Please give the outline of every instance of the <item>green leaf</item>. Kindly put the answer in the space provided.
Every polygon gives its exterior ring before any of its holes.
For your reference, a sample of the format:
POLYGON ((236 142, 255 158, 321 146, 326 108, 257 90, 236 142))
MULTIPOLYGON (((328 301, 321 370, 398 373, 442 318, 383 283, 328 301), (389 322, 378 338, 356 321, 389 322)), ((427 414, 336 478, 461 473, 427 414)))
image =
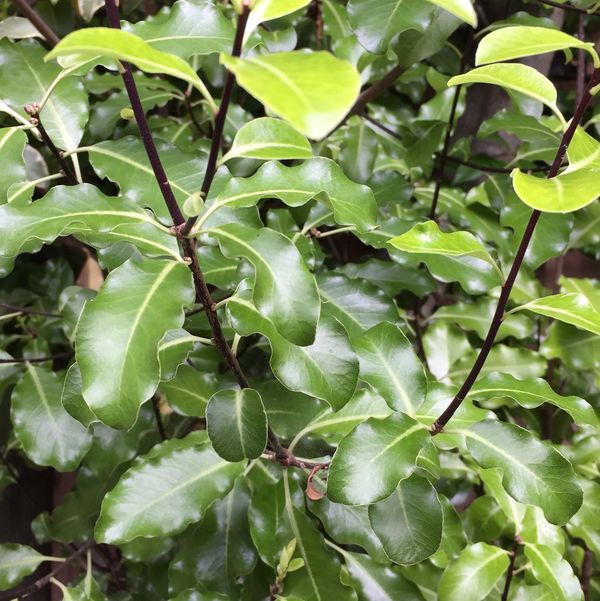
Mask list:
POLYGON ((141 38, 157 50, 187 59, 193 55, 203 55, 222 52, 229 52, 233 44, 234 30, 230 22, 226 19, 221 10, 211 2, 180 0, 169 9, 165 8, 156 15, 133 24, 123 23, 123 28, 141 38))
POLYGON ((474 83, 482 83, 496 85, 521 93, 545 104, 564 122, 564 118, 556 106, 557 92, 550 80, 533 68, 519 63, 505 63, 482 66, 474 69, 464 74, 452 77, 447 84, 451 86, 474 83))
POLYGON ((515 309, 519 311, 526 310, 567 323, 574 325, 581 329, 600 335, 600 314, 588 300, 584 295, 577 293, 563 293, 537 299, 515 309))
POLYGON ((175 376, 180 365, 185 362, 189 354, 193 350, 195 342, 206 342, 206 340, 190 334, 182 328, 178 328, 166 332, 158 347, 161 370, 161 380, 172 380, 175 376))
POLYGON ((154 447, 147 456, 137 458, 112 490, 104 497, 101 513, 96 526, 96 541, 115 544, 130 541, 138 537, 156 537, 178 533, 191 523, 198 521, 213 502, 225 496, 233 486, 235 479, 243 470, 243 464, 227 462, 218 456, 208 444, 205 433, 193 433, 182 439, 169 440, 154 447))
POLYGON ((397 411, 403 411, 414 417, 416 410, 424 401, 427 389, 427 380, 423 366, 414 351, 411 344, 401 330, 396 326, 387 322, 382 322, 369 330, 354 341, 354 347, 360 361, 360 378, 370 384, 386 401, 391 408, 397 411))
POLYGON ((553 524, 564 524, 577 512, 582 502, 582 492, 575 479, 575 474, 571 465, 553 446, 536 438, 532 433, 515 425, 488 420, 474 425, 468 430, 461 431, 467 438, 467 446, 475 461, 484 468, 496 467, 501 469, 503 473, 502 482, 509 494, 522 503, 536 505, 542 509, 546 518, 553 524))
POLYGON ((414 470, 417 456, 430 437, 426 427, 405 414, 396 413, 384 419, 371 418, 362 423, 340 442, 330 466, 327 487, 327 495, 332 501, 351 505, 362 505, 376 502, 390 495, 396 488, 401 480, 408 477, 414 470))
POLYGON ((430 2, 443 8, 475 28, 477 25, 477 16, 474 8, 470 0, 427 0, 430 2))
POLYGON ((458 558, 447 567, 440 580, 438 589, 439 601, 481 601, 493 590, 497 583, 504 575, 509 565, 508 552, 498 547, 483 543, 477 543, 465 549, 458 558))
POLYGON ((7 193, 12 184, 27 179, 27 173, 23 156, 27 139, 26 135, 22 128, 18 127, 0 128, 0 152, 3 160, 0 166, 0 205, 7 202, 7 193))
POLYGON ((600 510, 600 484, 586 479, 581 479, 580 484, 583 490, 583 502, 581 507, 568 523, 567 528, 571 536, 582 538, 588 546, 596 555, 600 554, 600 532, 596 526, 598 517, 600 510))
POLYGON ((130 202, 106 196, 89 183, 75 186, 55 186, 42 199, 27 204, 16 202, 0 206, 0 236, 3 242, 0 252, 0 275, 5 275, 11 271, 16 257, 21 253, 38 251, 44 243, 52 242, 60 236, 74 234, 101 247, 119 241, 131 244, 145 254, 152 256, 168 256, 181 262, 175 238, 148 213, 130 202))
POLYGON ((327 135, 346 115, 357 99, 360 88, 360 77, 354 66, 348 62, 339 59, 327 52, 304 53, 300 52, 282 52, 280 53, 243 59, 221 55, 221 62, 235 74, 239 85, 265 105, 266 108, 286 120, 300 132, 312 139, 320 139, 327 135))
POLYGON ((210 397, 218 391, 218 379, 214 373, 203 373, 189 365, 180 365, 174 378, 159 385, 159 391, 166 395, 169 406, 181 414, 191 416, 204 417, 210 397))
POLYGON ((265 318, 271 321, 279 333, 294 344, 307 345, 313 343, 320 312, 320 302, 314 277, 309 271, 295 245, 285 236, 268 228, 254 229, 238 223, 231 223, 211 228, 208 233, 218 239, 222 251, 226 257, 243 257, 250 261, 255 269, 255 279, 253 300, 257 308, 265 318))
POLYGON ((287 388, 323 399, 335 409, 341 408, 352 396, 355 390, 358 376, 358 361, 343 327, 335 318, 322 316, 318 324, 314 344, 307 346, 296 346, 280 335, 272 322, 260 315, 252 303, 250 289, 236 294, 227 304, 231 325, 241 335, 246 336, 259 332, 268 338, 272 351, 270 362, 275 377, 287 388))
POLYGON ((87 302, 79 320, 76 336, 76 356, 82 375, 84 400, 99 419, 111 427, 129 428, 135 423, 141 404, 152 396, 159 382, 158 346, 166 331, 180 327, 184 321, 183 306, 191 306, 194 297, 190 271, 181 263, 164 260, 148 260, 138 264, 129 260, 110 274, 95 299, 87 302))
POLYGON ((554 213, 568 213, 585 207, 594 201, 600 194, 600 187, 598 183, 598 167, 585 167, 572 171, 568 171, 549 179, 545 179, 517 170, 512 171, 512 181, 515 192, 525 204, 539 211, 554 213))
POLYGON ((375 228, 377 217, 377 206, 372 192, 368 187, 353 182, 345 176, 340 167, 332 160, 322 157, 318 157, 295 166, 285 166, 274 161, 264 164, 249 178, 232 178, 207 211, 214 211, 223 206, 240 207, 253 207, 263 198, 278 198, 288 206, 295 207, 303 205, 315 197, 331 209, 336 223, 343 225, 356 225, 360 232, 375 228))
POLYGON ((600 62, 591 42, 584 42, 573 36, 552 28, 518 25, 495 29, 482 38, 478 45, 475 60, 475 65, 481 65, 551 52, 573 48, 580 48, 590 53, 596 65, 600 62))
POLYGON ((575 575, 571 566, 556 550, 551 547, 545 545, 527 544, 525 547, 525 554, 531 563, 533 574, 538 581, 550 588, 556 601, 579 601, 583 599, 583 594, 580 583, 575 575))
POLYGON ((370 128, 365 120, 358 117, 353 117, 349 122, 348 126, 343 130, 343 141, 339 157, 339 164, 343 168, 345 173, 354 181, 362 183, 367 183, 373 173, 379 145, 378 138, 375 132, 370 128))
POLYGON ((527 409, 537 408, 544 403, 550 403, 568 413, 578 426, 591 425, 598 428, 599 421, 594 410, 590 404, 581 398, 574 396, 564 396, 557 394, 546 380, 539 378, 528 380, 520 380, 508 374, 502 374, 494 373, 479 380, 470 391, 469 396, 476 399, 484 399, 511 398, 527 409))
POLYGON ((26 363, 26 372, 14 389, 11 398, 11 417, 15 434, 27 456, 38 465, 54 467, 58 471, 72 471, 76 469, 91 446, 92 439, 86 428, 64 410, 61 401, 63 383, 62 378, 53 372, 46 369, 34 367, 30 363, 26 363))
POLYGON ((308 140, 287 123, 279 119, 264 117, 249 121, 238 131, 233 141, 231 149, 221 158, 221 164, 232 158, 253 158, 265 160, 278 159, 312 159, 312 149, 308 140))
POLYGON ((183 80, 195 87, 208 101, 215 112, 217 107, 205 86, 196 73, 187 62, 177 56, 159 51, 136 35, 125 31, 102 27, 92 27, 71 32, 56 45, 45 57, 45 61, 64 56, 74 57, 75 61, 96 57, 108 57, 118 61, 126 61, 135 65, 145 72, 169 75, 183 80))
POLYGON ((0 546, 0 590, 8 590, 17 584, 24 578, 35 571, 39 564, 46 560, 45 556, 39 553, 32 548, 26 545, 11 543, 2 543, 0 546))
POLYGON ((260 394, 254 389, 247 388, 242 390, 236 389, 219 391, 210 398, 206 411, 207 427, 208 434, 214 449, 222 457, 228 461, 235 462, 259 457, 265 449, 267 441, 267 419, 260 394))
POLYGON ((260 23, 280 18, 296 11, 304 7, 309 4, 310 0, 256 0, 253 4, 246 26, 246 39, 250 34, 260 23))
POLYGON ((414 474, 400 482, 395 491, 387 498, 369 507, 369 517, 373 529, 381 541, 387 555, 395 564, 414 564, 423 561, 437 551, 442 540, 443 510, 435 490, 430 482, 424 478, 414 474))

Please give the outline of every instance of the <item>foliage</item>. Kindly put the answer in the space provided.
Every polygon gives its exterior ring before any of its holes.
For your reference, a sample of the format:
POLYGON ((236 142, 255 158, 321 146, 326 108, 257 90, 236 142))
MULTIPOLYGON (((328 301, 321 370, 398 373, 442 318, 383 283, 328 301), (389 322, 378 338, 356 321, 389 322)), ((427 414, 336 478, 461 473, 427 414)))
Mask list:
POLYGON ((20 486, 32 469, 54 474, 74 472, 73 488, 47 512, 41 506, 30 526, 34 538, 0 542, 0 599, 20 598, 46 585, 57 586, 66 600, 198 601, 579 600, 600 599, 600 449, 598 435, 600 400, 600 145, 593 99, 600 82, 600 60, 592 42, 582 39, 595 2, 524 3, 525 11, 498 15, 497 3, 466 0, 194 0, 127 2, 119 9, 114 0, 37 0, 35 10, 18 0, 0 23, 0 314, 0 491, 20 486), (58 582, 63 566, 73 567, 71 582, 58 582), (40 576, 44 562, 55 562, 49 574, 40 576), (575 82, 558 87, 555 75, 575 82), (59 558, 42 552, 48 542, 59 558))

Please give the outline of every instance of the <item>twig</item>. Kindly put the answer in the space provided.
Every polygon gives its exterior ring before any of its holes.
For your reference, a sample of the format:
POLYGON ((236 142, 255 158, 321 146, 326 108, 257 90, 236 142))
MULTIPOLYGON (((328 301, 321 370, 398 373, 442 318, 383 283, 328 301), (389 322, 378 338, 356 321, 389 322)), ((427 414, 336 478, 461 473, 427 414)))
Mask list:
POLYGON ((508 601, 508 597, 512 580, 514 573, 515 564, 516 558, 519 548, 519 539, 518 534, 515 538, 514 546, 510 554, 510 561, 507 570, 505 584, 501 598, 501 601, 508 601))
POLYGON ((155 394, 151 400, 154 415, 157 426, 157 428, 161 441, 165 441, 167 438, 167 436, 160 411, 159 402, 159 398, 155 394))
MULTIPOLYGON (((449 155, 446 158, 446 160, 474 169, 491 173, 508 174, 512 173, 515 168, 505 168, 483 165, 465 160, 449 155)), ((539 172, 548 171, 550 167, 544 166, 540 166, 527 169, 527 171, 534 172, 539 172)))
POLYGON ((30 585, 25 586, 19 589, 13 589, 0 593, 0 601, 5 601, 24 598, 30 594, 40 590, 49 584, 52 579, 68 565, 89 549, 95 545, 95 541, 88 541, 47 574, 30 585))
POLYGON ((59 43, 60 39, 39 14, 28 4, 26 0, 13 0, 13 3, 17 10, 33 24, 36 29, 40 32, 50 47, 53 47, 59 43))
POLYGON ((69 358, 73 355, 73 351, 69 351, 59 354, 33 358, 13 359, 15 358, 7 359, 0 359, 0 364, 9 364, 32 363, 38 363, 49 362, 62 359, 69 358))
MULTIPOLYGON (((535 229, 536 225, 541 214, 539 210, 534 210, 527 225, 516 254, 508 276, 502 287, 495 312, 486 337, 473 366, 460 389, 447 408, 434 423, 431 430, 432 435, 439 434, 463 402, 477 378, 490 352, 502 322, 507 304, 514 284, 535 229)), ((551 178, 556 176, 564 158, 568 147, 588 105, 592 97, 590 91, 600 80, 600 67, 594 72, 578 105, 571 121, 563 136, 553 163, 546 177, 551 178)))
POLYGON ((400 65, 398 65, 393 68, 380 80, 362 92, 349 113, 344 119, 344 123, 350 116, 363 113, 366 106, 384 93, 387 89, 391 87, 399 77, 403 74, 407 67, 400 65))
POLYGON ((0 307, 8 310, 25 314, 35 315, 58 318, 63 317, 59 314, 48 312, 41 311, 13 305, 5 303, 0 303, 0 307))
POLYGON ((584 9, 579 8, 573 6, 569 4, 564 4, 557 2, 553 0, 536 0, 541 3, 552 7, 574 12, 581 14, 588 15, 593 15, 597 13, 591 12, 591 13, 584 9))
POLYGON ((581 569, 580 581, 584 597, 584 601, 590 601, 591 597, 591 592, 590 587, 593 574, 593 568, 594 554, 584 542, 582 545, 584 553, 584 557, 581 569))

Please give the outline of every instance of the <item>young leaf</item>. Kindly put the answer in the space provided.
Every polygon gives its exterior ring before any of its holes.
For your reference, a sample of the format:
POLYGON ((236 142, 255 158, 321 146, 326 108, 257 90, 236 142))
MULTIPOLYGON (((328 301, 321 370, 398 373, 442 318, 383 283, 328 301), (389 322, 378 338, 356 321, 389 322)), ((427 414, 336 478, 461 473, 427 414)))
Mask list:
POLYGON ((332 501, 349 505, 362 505, 376 502, 389 496, 396 488, 401 480, 408 477, 414 469, 417 456, 430 438, 426 427, 405 414, 396 413, 384 419, 369 419, 361 424, 341 441, 330 465, 327 488, 327 494, 332 501))
POLYGON ((386 554, 395 564, 414 564, 423 561, 437 551, 442 540, 443 510, 435 490, 430 482, 424 478, 414 474, 400 482, 395 491, 387 498, 369 507, 369 518, 373 529, 381 541, 386 554))
POLYGON ((138 458, 109 493, 104 497, 101 513, 96 526, 96 540, 114 544, 130 541, 138 537, 153 537, 164 536, 181 532, 188 524, 198 521, 213 502, 225 496, 232 487, 236 477, 243 471, 243 464, 227 462, 218 456, 208 443, 205 433, 193 433, 182 439, 174 439, 155 446, 148 455, 138 458))
POLYGON ((65 411, 61 402, 63 379, 54 372, 26 363, 26 373, 19 381, 11 395, 11 417, 15 434, 27 456, 38 465, 54 467, 58 471, 72 471, 76 469, 92 444, 92 438, 86 428, 65 411))
POLYGON ((260 23, 280 18, 284 16, 299 10, 309 4, 310 0, 257 0, 253 3, 246 27, 246 33, 245 37, 247 40, 248 37, 260 23))
POLYGON ((235 222, 212 228, 206 232, 218 239, 222 251, 226 257, 243 257, 250 261, 255 268, 254 303, 263 316, 270 320, 280 333, 291 342, 298 345, 308 345, 314 342, 316 328, 320 313, 320 301, 314 276, 310 273, 295 245, 285 236, 269 228, 254 229, 235 222))
POLYGON ((332 160, 320 156, 295 166, 285 166, 274 161, 264 164, 249 178, 232 178, 219 194, 210 210, 215 210, 221 206, 242 207, 254 207, 261 198, 278 198, 288 206, 295 207, 303 205, 315 197, 332 210, 335 221, 342 225, 356 225, 360 232, 375 228, 377 217, 377 207, 372 191, 368 187, 353 182, 345 176, 340 167, 332 160))
POLYGON ((427 0, 430 2, 443 8, 475 28, 477 25, 477 16, 474 8, 470 0, 427 0))
POLYGON ((424 369, 407 338, 397 326, 387 322, 382 322, 369 330, 354 341, 354 347, 359 358, 360 366, 360 378, 370 384, 386 401, 391 408, 397 411, 402 411, 414 417, 416 410, 424 401, 427 389, 427 381, 424 369))
POLYGON ((518 58, 573 48, 583 49, 590 53, 596 65, 598 66, 599 60, 593 43, 580 40, 575 37, 553 28, 516 25, 496 29, 481 39, 478 46, 474 64, 479 65, 510 60, 518 58))
POLYGON ((267 419, 260 394, 255 390, 246 388, 242 390, 236 389, 219 391, 210 398, 206 411, 207 431, 214 449, 222 457, 228 461, 235 462, 259 457, 264 450, 267 442, 267 419))
POLYGON ((477 543, 465 549, 455 561, 448 565, 443 574, 438 587, 438 597, 440 601, 480 601, 488 596, 498 581, 505 573, 509 565, 508 552, 501 548, 484 543, 477 543))
POLYGON ((192 85, 207 99, 213 110, 217 110, 216 104, 205 86, 196 73, 187 62, 177 56, 157 50, 136 35, 125 31, 102 27, 94 27, 74 31, 61 40, 46 56, 44 60, 48 61, 61 56, 76 56, 75 61, 81 58, 108 57, 118 61, 126 61, 135 65, 140 69, 149 73, 156 73, 168 75, 181 79, 192 85))
POLYGON ((537 299, 519 307, 515 310, 528 310, 541 315, 574 325, 581 329, 600 335, 600 314, 588 300, 584 295, 577 293, 563 293, 537 299))
POLYGON ((265 160, 277 159, 281 160, 294 159, 312 159, 312 150, 310 144, 306 138, 287 123, 279 119, 264 117, 250 121, 239 129, 233 141, 231 149, 224 155, 220 162, 224 163, 232 158, 253 158, 265 160))
POLYGON ((540 507, 549 521, 554 524, 564 524, 577 512, 582 502, 582 492, 576 481, 575 474, 571 465, 552 445, 539 440, 530 432, 515 425, 491 420, 472 425, 469 430, 461 431, 466 435, 468 448, 476 462, 484 468, 497 467, 503 471, 503 484, 508 492, 518 501, 540 507))
POLYGON ((0 546, 0 590, 7 590, 13 587, 28 575, 35 571, 39 564, 45 560, 44 556, 28 546, 14 543, 2 543, 0 546))
POLYGON ((300 52, 283 52, 275 54, 244 59, 221 55, 221 62, 235 74, 239 85, 265 105, 266 108, 286 120, 299 131, 311 139, 321 139, 331 131, 345 117, 357 98, 360 88, 360 77, 354 66, 348 62, 339 59, 327 52, 304 53, 300 52))
POLYGON ((181 263, 164 260, 148 260, 139 264, 129 261, 111 272, 95 299, 86 303, 78 324, 76 338, 76 354, 82 375, 84 400, 100 420, 112 427, 129 428, 135 423, 140 407, 155 391, 159 381, 158 346, 166 331, 180 327, 184 319, 182 307, 193 303, 193 289, 190 271, 181 263))

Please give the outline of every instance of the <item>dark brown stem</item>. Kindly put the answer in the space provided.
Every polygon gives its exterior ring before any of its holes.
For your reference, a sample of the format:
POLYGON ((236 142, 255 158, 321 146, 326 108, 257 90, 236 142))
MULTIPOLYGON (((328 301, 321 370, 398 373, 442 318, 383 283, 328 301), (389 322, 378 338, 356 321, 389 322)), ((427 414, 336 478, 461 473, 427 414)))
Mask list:
POLYGON ((514 574, 515 562, 519 547, 518 541, 515 541, 512 551, 510 553, 510 560, 506 575, 505 585, 503 591, 501 598, 501 601, 508 601, 508 597, 512 580, 514 574))
POLYGON ((48 312, 41 311, 13 305, 5 303, 0 303, 0 308, 3 308, 13 312, 17 312, 25 314, 35 315, 58 318, 63 317, 59 314, 48 312))
POLYGON ((154 415, 158 431, 161 441, 165 441, 168 438, 166 433, 161 414, 159 404, 159 398, 155 394, 151 400, 154 415))
MULTIPOLYGON (((486 172, 504 174, 510 174, 515 168, 505 168, 482 165, 455 157, 447 155, 446 160, 474 169, 486 172)), ((542 166, 540 167, 536 167, 526 170, 532 172, 539 172, 548 171, 550 167, 542 166)))
POLYGON ((423 342, 421 320, 422 316, 421 313, 422 301, 417 298, 413 306, 414 324, 415 336, 417 351, 419 357, 429 372, 429 367, 423 342))
POLYGON ((13 3, 19 13, 26 17, 43 36, 49 46, 52 47, 59 43, 60 39, 38 13, 28 4, 26 0, 13 0, 13 3))
POLYGON ((351 115, 362 114, 368 103, 373 101, 380 96, 395 83, 396 80, 403 74, 407 67, 400 65, 398 65, 393 68, 380 80, 372 85, 361 93, 351 110, 344 120, 345 122, 351 115))
POLYGON ((581 569, 580 582, 584 597, 584 601, 591 601, 591 581, 593 574, 593 568, 594 554, 584 542, 582 545, 584 553, 584 557, 581 569))
MULTIPOLYGON (((516 254, 508 276, 502 287, 497 306, 487 335, 472 368, 456 395, 447 408, 434 423, 431 430, 432 435, 439 434, 458 409, 474 384, 490 352, 503 319, 505 310, 514 284, 541 213, 534 209, 527 225, 516 254)), ((557 153, 548 173, 547 177, 552 178, 556 176, 563 161, 568 147, 576 130, 591 99, 590 89, 600 82, 600 70, 596 68, 577 107, 574 115, 562 138, 557 153)))
POLYGON ((596 13, 590 13, 583 9, 575 7, 569 4, 564 4, 557 2, 553 0, 537 0, 541 3, 555 8, 561 8, 559 9, 575 12, 586 15, 594 14, 596 13))
POLYGON ((23 598, 42 589, 49 584, 52 578, 53 578, 66 567, 83 554, 95 545, 95 541, 88 541, 78 549, 65 559, 65 561, 60 563, 47 574, 33 583, 18 589, 13 589, 0 593, 0 601, 5 601, 23 598))
POLYGON ((14 359, 0 359, 0 364, 5 364, 36 363, 51 362, 57 360, 69 358, 73 355, 73 351, 67 351, 59 354, 41 357, 32 358, 14 359))
MULTIPOLYGON (((219 109, 216 116, 207 165, 201 188, 201 194, 203 199, 207 198, 215 175, 217 170, 217 162, 220 150, 226 118, 231 99, 235 78, 231 71, 227 71, 226 77, 219 109)), ((243 5, 243 11, 238 18, 236 32, 232 52, 232 57, 239 57, 241 54, 245 30, 250 11, 249 0, 244 0, 243 5)), ((188 235, 197 219, 197 215, 189 218, 181 230, 182 235, 188 235)))
POLYGON ((199 135, 202 136, 204 135, 202 128, 195 115, 193 109, 190 99, 190 94, 186 93, 184 95, 184 100, 186 107, 187 111, 189 115, 193 125, 199 135))

